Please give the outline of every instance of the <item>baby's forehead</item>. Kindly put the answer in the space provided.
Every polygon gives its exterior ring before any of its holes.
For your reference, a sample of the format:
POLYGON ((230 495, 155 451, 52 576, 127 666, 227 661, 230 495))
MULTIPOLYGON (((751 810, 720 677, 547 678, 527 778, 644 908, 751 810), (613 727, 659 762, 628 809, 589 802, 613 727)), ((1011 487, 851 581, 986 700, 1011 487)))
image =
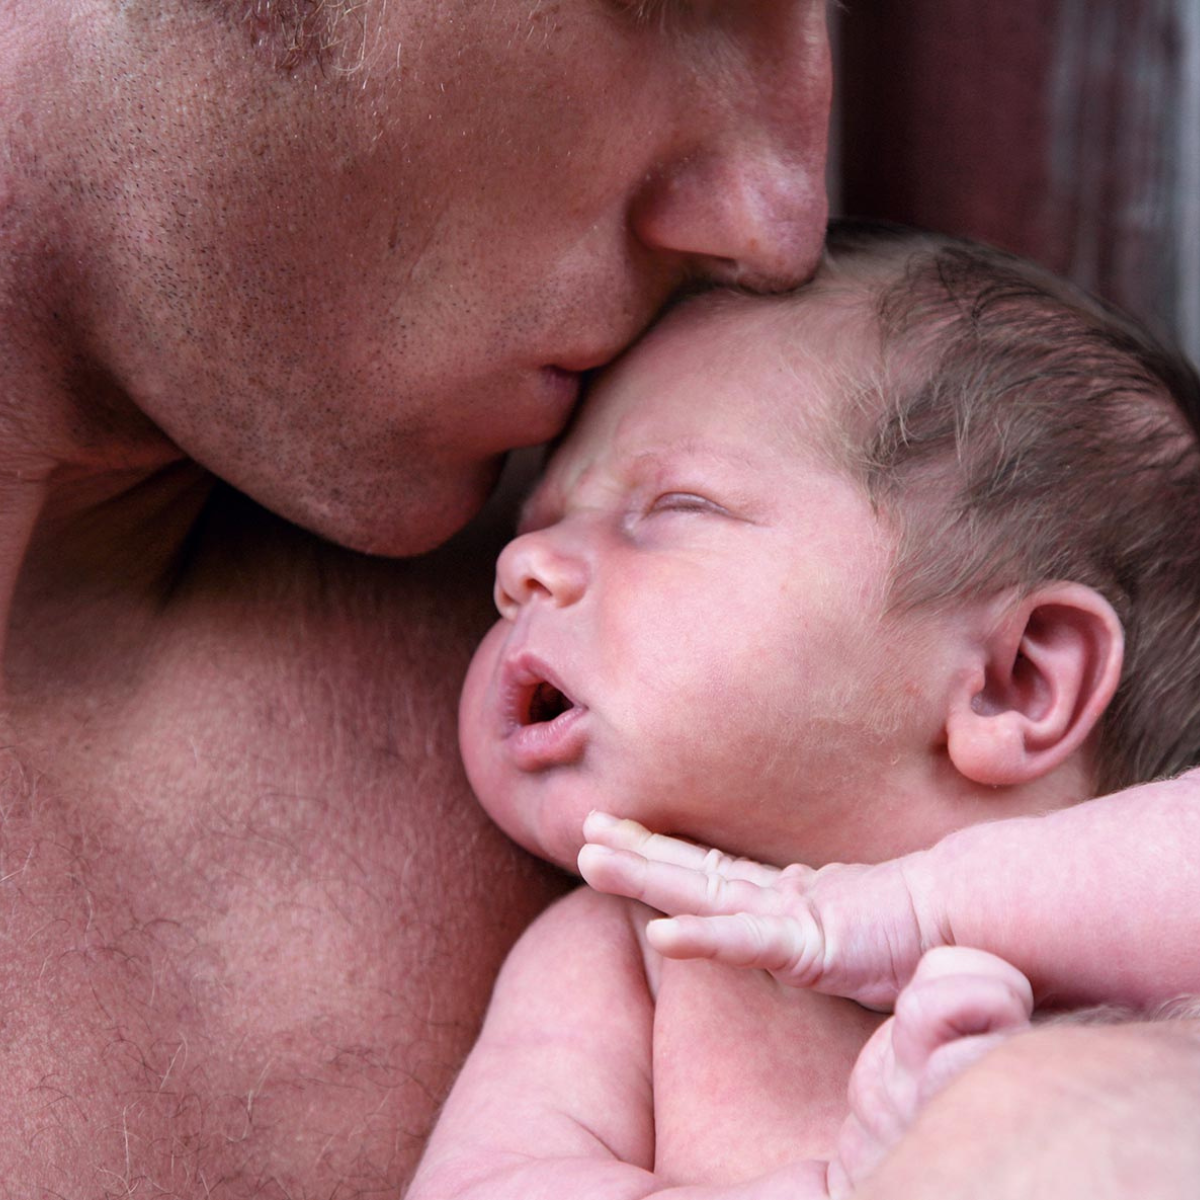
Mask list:
POLYGON ((600 382, 588 400, 601 420, 610 404, 609 424, 616 427, 622 417, 634 422, 648 410, 655 416, 655 399, 674 374, 686 373, 690 388, 684 406, 670 413, 677 425, 703 427, 715 411, 736 409, 761 426, 762 436, 786 437, 798 449, 838 449, 858 438, 874 416, 881 375, 880 331, 871 296, 862 286, 820 281, 779 297, 719 291, 705 293, 676 308, 600 382))
POLYGON ((556 511, 582 482, 625 464, 689 454, 694 462, 703 457, 738 459, 739 452, 765 445, 845 474, 859 441, 867 393, 877 352, 873 321, 863 305, 838 296, 794 294, 772 298, 713 292, 674 309, 648 336, 593 384, 569 433, 554 455, 526 511, 556 511))

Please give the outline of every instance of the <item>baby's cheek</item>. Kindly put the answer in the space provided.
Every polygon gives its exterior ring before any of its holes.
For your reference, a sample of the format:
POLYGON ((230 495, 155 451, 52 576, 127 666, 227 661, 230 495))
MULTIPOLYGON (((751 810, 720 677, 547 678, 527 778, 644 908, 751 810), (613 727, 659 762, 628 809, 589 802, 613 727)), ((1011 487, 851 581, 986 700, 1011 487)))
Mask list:
POLYGON ((514 766, 505 751, 503 742, 507 722, 498 671, 511 624, 501 620, 486 636, 472 658, 463 687, 459 709, 459 743, 465 770, 473 792, 492 821, 508 836, 532 853, 550 858, 542 844, 542 832, 539 828, 540 794, 538 777, 525 775, 514 766))
POLYGON ((500 790, 498 745, 501 733, 501 714, 498 710, 499 696, 496 685, 495 672, 506 629, 504 622, 497 622, 485 637, 475 652, 469 665, 461 693, 458 717, 459 746, 465 769, 473 790, 485 809, 496 820, 499 816, 492 807, 498 800, 500 790))

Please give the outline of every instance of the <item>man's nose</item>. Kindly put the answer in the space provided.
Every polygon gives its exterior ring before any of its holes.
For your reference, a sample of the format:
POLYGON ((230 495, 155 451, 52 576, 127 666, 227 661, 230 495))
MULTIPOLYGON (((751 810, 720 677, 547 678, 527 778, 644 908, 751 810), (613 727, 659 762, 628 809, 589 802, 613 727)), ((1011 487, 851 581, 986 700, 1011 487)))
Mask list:
POLYGON ((588 568, 582 557, 565 544, 566 539, 556 526, 545 529, 521 535, 506 545, 498 560, 494 593, 496 606, 502 617, 514 621, 522 608, 535 600, 544 600, 560 608, 576 603, 586 591, 588 580, 588 568))
POLYGON ((759 291, 783 291, 804 282, 816 268, 823 244, 827 211, 825 168, 831 84, 828 42, 823 23, 817 32, 810 27, 793 33, 791 46, 777 47, 773 56, 760 55, 739 83, 698 90, 685 111, 681 98, 680 135, 671 154, 645 180, 631 206, 631 228, 640 241, 653 250, 680 256, 694 275, 759 291))

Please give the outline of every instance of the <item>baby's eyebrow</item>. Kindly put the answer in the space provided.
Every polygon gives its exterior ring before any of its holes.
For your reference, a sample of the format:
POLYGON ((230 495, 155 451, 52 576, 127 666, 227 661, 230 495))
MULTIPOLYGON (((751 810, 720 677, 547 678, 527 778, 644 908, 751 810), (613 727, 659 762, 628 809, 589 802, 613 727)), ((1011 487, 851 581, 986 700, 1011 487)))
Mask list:
POLYGON ((669 450, 646 450, 635 453, 630 460, 635 467, 657 469, 678 463, 711 461, 719 464, 743 468, 755 468, 755 463, 751 455, 708 440, 687 438, 673 444, 669 450))

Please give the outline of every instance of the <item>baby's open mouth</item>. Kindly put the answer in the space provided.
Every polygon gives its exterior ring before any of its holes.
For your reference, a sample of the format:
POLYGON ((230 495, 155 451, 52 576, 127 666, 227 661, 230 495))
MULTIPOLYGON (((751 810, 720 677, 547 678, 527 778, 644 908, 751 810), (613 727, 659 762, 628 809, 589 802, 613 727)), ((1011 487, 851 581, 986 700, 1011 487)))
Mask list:
POLYGON ((581 763, 587 744, 587 705, 564 691, 553 669, 530 654, 519 654, 505 666, 503 717, 500 732, 517 770, 533 772, 581 763))
POLYGON ((530 689, 521 725, 529 725, 547 723, 552 721, 563 713, 575 707, 573 701, 555 686, 546 681, 541 681, 530 689))

